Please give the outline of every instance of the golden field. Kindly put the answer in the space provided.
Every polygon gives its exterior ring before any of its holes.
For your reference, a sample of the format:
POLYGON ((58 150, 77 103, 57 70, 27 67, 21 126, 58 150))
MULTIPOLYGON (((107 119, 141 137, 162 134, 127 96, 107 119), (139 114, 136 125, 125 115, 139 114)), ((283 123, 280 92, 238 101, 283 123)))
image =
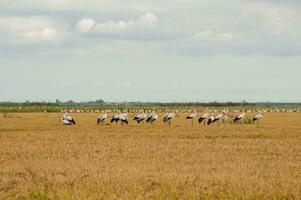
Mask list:
POLYGON ((71 114, 77 122, 77 126, 62 126, 59 121, 60 114, 36 113, 24 114, 18 113, 12 118, 4 118, 0 115, 0 199, 301 199, 301 113, 266 113, 265 118, 258 127, 252 124, 220 124, 209 127, 198 125, 191 127, 191 123, 185 120, 186 113, 174 119, 171 128, 162 123, 162 117, 152 126, 144 124, 138 125, 131 120, 129 125, 125 126, 111 124, 107 121, 105 126, 96 126, 96 119, 99 114, 71 114))

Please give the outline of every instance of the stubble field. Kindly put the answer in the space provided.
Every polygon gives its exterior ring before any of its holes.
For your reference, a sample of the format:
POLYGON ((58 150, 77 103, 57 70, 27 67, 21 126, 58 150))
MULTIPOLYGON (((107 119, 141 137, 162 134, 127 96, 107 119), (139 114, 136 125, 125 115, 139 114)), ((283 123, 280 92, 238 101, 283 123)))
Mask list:
POLYGON ((35 113, 24 114, 18 113, 12 118, 4 118, 0 115, 0 199, 213 199, 300 199, 301 195, 301 113, 266 113, 265 118, 258 127, 252 124, 222 124, 206 127, 199 125, 192 127, 190 122, 185 120, 185 113, 175 118, 171 127, 162 123, 162 113, 158 122, 151 126, 145 124, 137 125, 131 119, 129 125, 125 126, 111 124, 107 121, 105 126, 96 126, 97 114, 72 114, 77 122, 77 126, 62 126, 59 121, 61 114, 35 113))

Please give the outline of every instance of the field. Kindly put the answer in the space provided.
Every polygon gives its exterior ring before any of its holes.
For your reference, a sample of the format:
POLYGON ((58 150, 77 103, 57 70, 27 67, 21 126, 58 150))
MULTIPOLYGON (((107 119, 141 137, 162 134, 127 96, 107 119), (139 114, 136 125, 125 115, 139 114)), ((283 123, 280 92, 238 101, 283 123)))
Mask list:
POLYGON ((0 199, 301 199, 301 113, 266 113, 265 118, 258 127, 253 124, 219 124, 212 127, 206 127, 199 125, 192 127, 190 122, 185 120, 185 114, 180 114, 169 127, 162 123, 162 118, 151 127, 145 124, 137 125, 131 120, 128 126, 106 124, 102 126, 96 126, 97 114, 93 113, 88 114, 84 113, 71 115, 77 120, 77 126, 61 126, 59 120, 60 113, 17 113, 11 118, 4 118, 0 115, 0 199))

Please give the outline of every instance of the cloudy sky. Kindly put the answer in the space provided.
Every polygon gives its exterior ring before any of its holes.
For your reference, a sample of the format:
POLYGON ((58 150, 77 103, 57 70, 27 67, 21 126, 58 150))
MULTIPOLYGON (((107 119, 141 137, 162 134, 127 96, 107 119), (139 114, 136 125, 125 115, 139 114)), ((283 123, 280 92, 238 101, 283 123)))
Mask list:
POLYGON ((151 0, 0 0, 0 93, 0 101, 48 100, 53 102, 56 98, 63 100, 86 100, 102 98, 107 101, 243 101, 301 101, 301 0, 151 0))

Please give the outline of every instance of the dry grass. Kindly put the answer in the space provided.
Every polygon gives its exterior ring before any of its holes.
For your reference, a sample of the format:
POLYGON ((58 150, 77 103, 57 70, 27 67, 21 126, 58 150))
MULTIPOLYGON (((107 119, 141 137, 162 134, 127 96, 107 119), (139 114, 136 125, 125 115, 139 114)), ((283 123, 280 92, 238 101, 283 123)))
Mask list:
POLYGON ((250 124, 246 125, 221 124, 213 127, 191 127, 189 122, 184 119, 184 115, 175 119, 173 126, 169 128, 160 121, 153 126, 131 124, 127 126, 114 125, 96 126, 96 120, 97 114, 73 114, 79 125, 68 127, 64 127, 59 124, 59 114, 17 114, 17 118, 6 118, 0 117, 0 199, 213 199, 300 199, 301 195, 301 114, 293 114, 265 114, 265 119, 259 127, 250 124))

